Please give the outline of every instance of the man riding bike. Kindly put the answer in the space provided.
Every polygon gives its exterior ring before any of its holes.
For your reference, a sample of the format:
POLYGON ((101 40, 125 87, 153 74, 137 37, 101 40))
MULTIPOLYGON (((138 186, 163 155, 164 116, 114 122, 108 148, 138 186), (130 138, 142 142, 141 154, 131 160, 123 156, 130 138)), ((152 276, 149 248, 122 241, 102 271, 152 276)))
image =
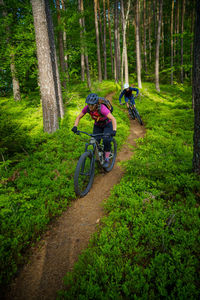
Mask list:
MULTIPOLYGON (((115 117, 111 114, 110 110, 104 104, 100 104, 100 107, 99 104, 99 96, 96 94, 92 93, 87 96, 86 101, 85 101, 87 105, 86 105, 76 119, 72 130, 75 134, 77 131, 77 127, 81 118, 87 113, 89 113, 94 121, 95 121, 93 129, 93 134, 97 134, 102 133, 102 135, 104 134, 108 134, 108 136, 104 137, 103 136, 103 140, 105 155, 105 161, 104 166, 106 169, 109 165, 109 157, 111 150, 111 144, 112 136, 116 136, 116 131, 117 125, 115 117)), ((96 138, 99 143, 101 139, 102 138, 96 138)))
POLYGON ((121 93, 119 97, 119 103, 122 104, 121 101, 121 100, 124 95, 126 106, 127 104, 127 108, 129 108, 129 101, 130 99, 130 103, 134 105, 135 107, 135 102, 133 94, 131 93, 134 91, 136 92, 136 96, 135 97, 137 97, 139 93, 139 90, 136 88, 130 87, 128 83, 125 83, 124 85, 124 89, 121 93))

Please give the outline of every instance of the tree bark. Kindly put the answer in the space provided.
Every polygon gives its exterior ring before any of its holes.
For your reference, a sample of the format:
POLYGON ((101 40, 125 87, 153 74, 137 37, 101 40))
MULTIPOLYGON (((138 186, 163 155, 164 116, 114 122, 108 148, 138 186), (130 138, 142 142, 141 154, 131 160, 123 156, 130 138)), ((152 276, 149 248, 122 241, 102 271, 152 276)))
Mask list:
POLYGON ((199 175, 200 175, 200 38, 199 40, 200 34, 200 1, 196 0, 196 16, 195 25, 194 46, 194 53, 193 58, 194 56, 193 69, 193 85, 194 107, 194 135, 193 140, 194 138, 193 157, 193 171, 199 175))
MULTIPOLYGON (((83 25, 82 18, 79 18, 80 30, 80 42, 81 46, 80 44, 81 54, 81 81, 84 82, 85 80, 85 62, 84 51, 83 34, 83 25)), ((80 13, 81 11, 81 0, 78 0, 78 5, 80 13)))
POLYGON ((156 41, 156 25, 157 21, 156 23, 157 16, 156 11, 156 0, 153 0, 153 14, 154 28, 154 36, 156 41))
POLYGON ((152 53, 150 52, 152 52, 151 37, 151 17, 152 19, 151 10, 151 3, 149 0, 149 10, 148 25, 148 29, 149 45, 149 63, 151 64, 152 57, 152 53))
POLYGON ((107 80, 107 58, 106 43, 106 13, 105 4, 105 0, 103 0, 103 14, 104 18, 103 16, 104 26, 104 33, 103 37, 104 37, 103 44, 104 46, 103 48, 104 52, 103 50, 104 54, 104 79, 107 80))
POLYGON ((142 88, 141 77, 141 59, 140 36, 140 29, 139 31, 140 23, 140 13, 139 0, 137 0, 136 3, 136 11, 135 26, 136 44, 136 48, 137 66, 137 73, 138 87, 141 88, 142 88))
POLYGON ((176 51, 176 61, 178 65, 179 63, 179 54, 178 50, 179 34, 179 29, 180 15, 179 0, 177 0, 177 4, 176 2, 177 7, 176 18, 177 19, 176 24, 177 24, 176 31, 177 38, 176 39, 177 48, 176 51))
MULTIPOLYGON (((86 68, 87 80, 87 84, 90 91, 91 91, 91 82, 90 75, 89 66, 88 53, 86 44, 84 44, 84 52, 85 64, 86 68)), ((85 25, 85 21, 84 17, 80 19, 82 20, 81 21, 83 29, 83 33, 85 36, 86 32, 85 25)), ((83 1, 84 0, 79 0, 80 2, 80 8, 82 14, 84 12, 83 1)))
POLYGON ((58 49, 60 65, 61 70, 62 74, 62 83, 61 83, 63 88, 66 89, 66 71, 65 67, 64 52, 63 35, 63 33, 61 29, 60 28, 61 24, 60 7, 60 0, 56 0, 57 17, 58 27, 59 27, 58 34, 58 49))
POLYGON ((184 23, 185 7, 185 0, 183 0, 182 9, 181 27, 181 83, 185 82, 184 81, 184 77, 183 64, 183 39, 184 27, 184 23))
POLYGON ((119 23, 118 21, 118 31, 117 29, 118 37, 117 41, 118 43, 117 49, 118 51, 118 78, 120 78, 121 63, 121 54, 120 39, 120 30, 119 26, 120 28, 119 23))
POLYGON ((18 78, 16 74, 15 63, 15 57, 14 53, 11 53, 10 56, 11 61, 10 65, 12 78, 13 92, 13 96, 16 101, 22 100, 21 99, 20 87, 18 78))
POLYGON ((156 48, 156 52, 155 69, 155 81, 156 89, 159 93, 160 92, 159 79, 159 51, 160 45, 161 29, 162 14, 163 0, 160 0, 159 11, 159 18, 157 32, 156 48))
POLYGON ((165 57, 164 52, 165 54, 165 50, 164 47, 165 49, 164 40, 165 40, 164 35, 164 22, 162 18, 161 32, 161 36, 162 46, 162 66, 164 69, 165 63, 165 57))
POLYGON ((111 33, 111 29, 110 14, 110 7, 109 0, 107 0, 108 16, 108 20, 109 32, 110 48, 111 63, 111 67, 112 77, 113 75, 114 69, 113 64, 113 60, 112 45, 111 33))
POLYGON ((147 72, 147 57, 146 42, 146 0, 144 0, 143 4, 143 8, 144 12, 143 13, 143 20, 144 26, 143 24, 144 30, 144 67, 146 74, 147 72))
POLYGON ((100 36, 101 39, 102 49, 104 49, 104 45, 103 32, 102 28, 101 15, 100 6, 99 1, 101 0, 97 0, 97 6, 98 18, 99 22, 100 36))
MULTIPOLYGON (((10 46, 11 50, 10 55, 10 66, 12 79, 13 93, 14 100, 18 101, 21 100, 20 86, 19 83, 15 66, 15 57, 13 47, 12 49, 11 44, 10 46)), ((0 7, 2 7, 2 13, 3 17, 6 17, 7 15, 7 13, 5 5, 3 1, 4 0, 0 0, 0 7)), ((9 26, 6 26, 7 33, 5 34, 9 35, 7 37, 7 43, 10 44, 10 43, 9 40, 10 34, 10 30, 9 26)))
POLYGON ((128 18, 130 7, 130 0, 128 2, 127 11, 125 16, 124 8, 124 4, 123 0, 121 0, 121 7, 122 21, 122 25, 123 43, 122 59, 121 74, 121 84, 123 89, 123 65, 125 68, 125 82, 128 83, 129 83, 128 66, 127 48, 126 41, 126 30, 128 18))
POLYGON ((114 63, 115 61, 114 66, 114 72, 115 82, 117 83, 119 81, 119 77, 118 74, 119 76, 118 70, 119 68, 118 63, 119 61, 118 56, 119 52, 118 45, 118 2, 119 1, 115 0, 114 7, 114 44, 115 52, 114 63))
POLYGON ((39 77, 41 96, 42 100, 43 114, 43 121, 44 131, 50 133, 55 132, 59 127, 58 117, 60 116, 62 118, 64 114, 62 98, 57 62, 54 40, 53 26, 49 9, 49 4, 47 0, 31 0, 34 22, 36 41, 37 49, 37 53, 39 72, 39 77))
POLYGON ((101 83, 102 82, 102 78, 101 61, 100 51, 99 34, 98 24, 97 11, 97 0, 94 0, 94 7, 95 23, 96 38, 97 46, 97 51, 98 67, 98 79, 101 83))
MULTIPOLYGON (((66 32, 64 29, 63 34, 63 41, 64 53, 64 57, 65 67, 67 80, 69 80, 69 76, 68 65, 68 58, 67 54, 65 54, 66 49, 67 51, 67 41, 66 32)), ((66 7, 65 9, 65 5, 64 0, 61 0, 62 6, 62 10, 65 11, 66 7)))
MULTIPOLYGON (((194 29, 194 25, 195 9, 195 3, 194 3, 195 1, 193 0, 193 7, 191 15, 191 36, 193 36, 194 29)), ((190 47, 191 51, 190 49, 191 62, 191 66, 192 65, 193 61, 193 44, 194 42, 192 38, 190 47)), ((193 68, 191 67, 191 85, 192 83, 192 78, 193 72, 193 68)))
POLYGON ((174 0, 172 0, 171 15, 171 29, 170 27, 171 31, 171 85, 173 85, 173 43, 174 45, 173 38, 173 25, 174 17, 173 19, 174 13, 174 0))

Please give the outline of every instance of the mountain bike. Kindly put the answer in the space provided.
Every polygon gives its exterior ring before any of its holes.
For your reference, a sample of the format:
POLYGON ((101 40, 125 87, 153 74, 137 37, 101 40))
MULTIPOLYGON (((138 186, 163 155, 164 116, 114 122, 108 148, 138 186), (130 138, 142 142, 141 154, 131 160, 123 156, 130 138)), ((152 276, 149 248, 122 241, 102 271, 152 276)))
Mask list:
MULTIPOLYGON (((130 116, 133 120, 137 119, 140 125, 143 125, 143 122, 138 111, 134 105, 135 104, 132 104, 129 100, 129 103, 128 112, 130 116)), ((125 105, 127 103, 121 103, 121 105, 125 105)), ((135 98, 137 98, 136 96, 135 98)))
POLYGON ((117 151, 117 146, 116 142, 114 138, 112 138, 111 143, 111 150, 109 158, 109 166, 106 168, 103 166, 105 161, 104 148, 102 141, 99 144, 95 137, 101 137, 101 141, 103 137, 110 137, 110 134, 90 134, 86 132, 82 131, 77 131, 77 135, 84 134, 90 137, 90 140, 86 142, 85 147, 85 152, 81 155, 77 164, 74 176, 74 188, 76 195, 82 197, 86 195, 90 190, 92 186, 94 178, 95 170, 95 162, 97 161, 99 165, 104 171, 109 172, 111 171, 114 165, 116 159, 117 151))
POLYGON ((130 116, 133 120, 137 119, 140 125, 143 125, 143 122, 138 111, 134 105, 130 103, 129 102, 129 106, 128 111, 130 116))

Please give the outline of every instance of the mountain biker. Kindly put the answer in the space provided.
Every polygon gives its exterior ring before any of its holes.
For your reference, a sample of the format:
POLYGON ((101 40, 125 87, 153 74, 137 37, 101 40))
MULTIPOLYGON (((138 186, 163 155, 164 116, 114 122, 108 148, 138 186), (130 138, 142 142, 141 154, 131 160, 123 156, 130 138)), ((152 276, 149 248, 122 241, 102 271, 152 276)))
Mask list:
MULTIPOLYGON (((75 134, 77 131, 77 127, 81 118, 87 113, 89 113, 94 121, 95 121, 93 129, 93 134, 100 134, 98 133, 106 134, 110 134, 110 136, 104 137, 103 136, 103 140, 105 155, 105 162, 103 166, 106 168, 109 166, 109 157, 111 149, 111 143, 112 137, 116 135, 117 123, 115 118, 111 113, 109 109, 103 104, 100 105, 100 109, 99 106, 98 102, 100 97, 96 94, 92 93, 87 96, 86 101, 85 101, 87 105, 86 105, 76 119, 73 127, 72 130, 75 134)), ((96 137, 96 141, 100 142, 101 138, 96 137)))
POLYGON ((121 106, 121 103, 122 105, 121 100, 124 95, 126 106, 127 104, 127 108, 129 108, 129 103, 128 103, 130 99, 130 103, 134 105, 135 107, 135 102, 133 94, 131 93, 134 91, 136 92, 136 96, 135 97, 137 97, 139 93, 139 90, 136 88, 130 87, 128 83, 125 83, 124 85, 124 89, 121 93, 119 97, 119 102, 121 106))

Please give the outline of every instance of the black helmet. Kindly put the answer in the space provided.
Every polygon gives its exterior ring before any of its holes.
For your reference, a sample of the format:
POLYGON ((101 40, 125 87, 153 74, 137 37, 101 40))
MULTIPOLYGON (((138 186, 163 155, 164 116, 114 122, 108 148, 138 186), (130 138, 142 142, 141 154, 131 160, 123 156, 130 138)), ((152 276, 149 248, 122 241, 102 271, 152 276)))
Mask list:
POLYGON ((99 99, 98 95, 94 93, 92 93, 88 95, 86 99, 86 103, 92 105, 97 104, 99 99))

